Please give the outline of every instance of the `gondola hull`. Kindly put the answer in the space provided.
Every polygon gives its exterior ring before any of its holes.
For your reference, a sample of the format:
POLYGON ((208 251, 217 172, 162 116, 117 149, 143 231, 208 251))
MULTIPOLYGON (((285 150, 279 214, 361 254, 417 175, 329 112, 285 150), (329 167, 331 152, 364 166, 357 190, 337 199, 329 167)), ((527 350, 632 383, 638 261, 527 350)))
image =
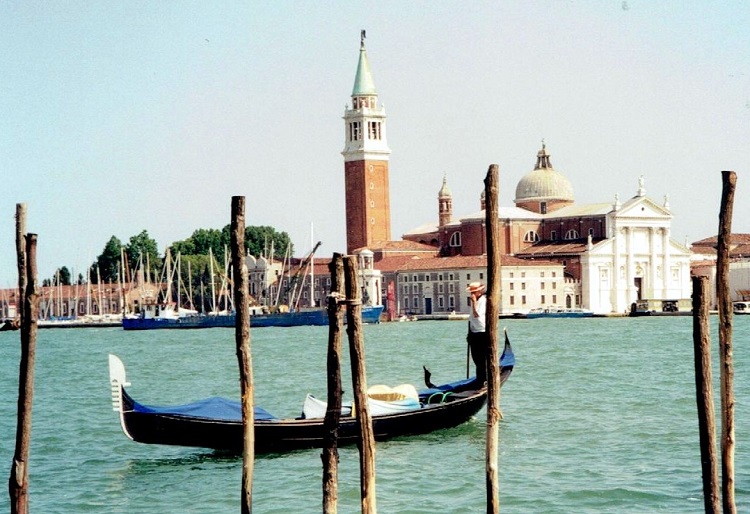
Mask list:
MULTIPOLYGON (((237 452, 242 450, 242 423, 238 421, 191 418, 173 415, 139 412, 133 409, 134 403, 123 389, 124 410, 122 414, 123 430, 135 442, 208 448, 237 452)), ((451 400, 445 403, 425 406, 413 411, 373 417, 373 433, 378 441, 400 436, 422 434, 459 425, 467 421, 482 408, 486 400, 486 389, 478 391, 468 391, 454 395, 451 400)), ((322 447, 326 433, 322 419, 272 419, 255 421, 255 450, 256 454, 282 452, 298 449, 322 447)), ((343 445, 356 443, 359 433, 358 419, 348 416, 341 418, 338 428, 338 444, 343 445)))
MULTIPOLYGON (((243 428, 239 403, 217 398, 209 399, 187 405, 170 407, 155 407, 141 404, 132 398, 125 388, 130 385, 126 380, 124 366, 117 356, 110 355, 110 380, 112 391, 113 409, 119 413, 121 426, 125 434, 134 441, 142 443, 199 447, 240 453, 243 447, 243 428)), ((469 420, 484 406, 487 396, 486 387, 477 388, 471 378, 423 390, 419 394, 419 401, 414 409, 372 416, 373 433, 377 441, 396 437, 423 434, 460 425, 469 420)), ((327 433, 323 418, 278 419, 256 406, 254 433, 256 454, 277 453, 298 449, 323 447, 327 433)), ((341 416, 338 427, 338 445, 356 444, 360 433, 359 420, 351 416, 341 416)), ((515 359, 507 338, 500 365, 501 384, 507 380, 513 370, 515 359)))

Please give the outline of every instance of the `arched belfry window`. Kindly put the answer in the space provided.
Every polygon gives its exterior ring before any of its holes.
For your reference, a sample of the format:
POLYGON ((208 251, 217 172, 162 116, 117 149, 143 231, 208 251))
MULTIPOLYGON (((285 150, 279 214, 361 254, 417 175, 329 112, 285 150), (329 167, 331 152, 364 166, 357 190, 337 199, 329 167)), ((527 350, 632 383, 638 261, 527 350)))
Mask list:
POLYGON ((454 247, 460 247, 461 245, 461 233, 457 231, 452 234, 450 238, 449 245, 449 246, 454 247))
POLYGON ((541 239, 540 238, 537 232, 533 230, 530 230, 524 234, 524 242, 530 242, 534 243, 539 241, 541 239))
POLYGON ((579 234, 577 230, 573 229, 571 229, 566 232, 564 239, 567 240, 579 239, 579 234))

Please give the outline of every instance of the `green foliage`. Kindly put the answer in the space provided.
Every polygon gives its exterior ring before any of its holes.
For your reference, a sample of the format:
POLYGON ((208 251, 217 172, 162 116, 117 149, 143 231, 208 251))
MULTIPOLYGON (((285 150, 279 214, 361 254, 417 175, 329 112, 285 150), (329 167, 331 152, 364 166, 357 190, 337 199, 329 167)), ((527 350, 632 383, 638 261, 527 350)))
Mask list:
POLYGON ((64 285, 71 285, 71 274, 69 269, 65 265, 57 270, 56 275, 59 279, 59 284, 64 285))
POLYGON ((142 266, 144 273, 148 272, 152 280, 157 280, 160 275, 162 266, 162 260, 158 252, 157 242, 149 236, 147 231, 143 230, 140 234, 131 237, 125 248, 127 254, 128 264, 132 274, 142 266))
MULTIPOLYGON (((267 226, 247 226, 245 230, 245 240, 246 250, 249 254, 257 256, 266 254, 270 254, 272 243, 275 257, 283 257, 288 248, 293 249, 289 236, 286 232, 277 232, 273 227, 267 226)), ((224 229, 229 231, 229 225, 224 229)))
POLYGON ((103 251, 92 265, 90 271, 90 283, 104 283, 111 282, 116 283, 119 279, 119 275, 122 245, 121 241, 113 235, 104 247, 103 251))

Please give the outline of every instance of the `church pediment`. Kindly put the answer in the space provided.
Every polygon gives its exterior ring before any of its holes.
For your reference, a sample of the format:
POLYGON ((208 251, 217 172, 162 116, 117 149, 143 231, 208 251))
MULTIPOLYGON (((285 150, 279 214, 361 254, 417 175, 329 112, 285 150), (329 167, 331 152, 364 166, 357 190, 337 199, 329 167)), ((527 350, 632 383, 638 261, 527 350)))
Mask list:
POLYGON ((672 215, 668 210, 646 197, 635 197, 626 202, 615 212, 615 218, 643 219, 671 219, 672 215))

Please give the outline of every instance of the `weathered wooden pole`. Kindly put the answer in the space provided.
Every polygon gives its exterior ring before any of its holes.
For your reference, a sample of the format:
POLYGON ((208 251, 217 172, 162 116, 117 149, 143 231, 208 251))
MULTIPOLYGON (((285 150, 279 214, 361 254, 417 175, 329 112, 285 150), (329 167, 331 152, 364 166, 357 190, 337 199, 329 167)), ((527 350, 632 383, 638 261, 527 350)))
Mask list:
POLYGON ((487 513, 498 513, 500 509, 499 492, 499 472, 498 468, 499 450, 499 421, 501 417, 500 404, 500 378, 498 340, 498 326, 501 279, 500 254, 500 238, 498 210, 499 178, 499 170, 495 163, 489 166, 485 181, 485 199, 488 285, 486 315, 486 328, 489 347, 487 352, 488 386, 486 457, 487 513))
POLYGON ((734 368, 733 363, 733 348, 732 335, 733 315, 731 293, 729 289, 729 250, 731 243, 731 228, 734 196, 736 185, 736 174, 732 171, 722 171, 722 181, 723 185, 719 221, 719 229, 717 247, 717 289, 719 321, 720 376, 722 423, 722 489, 723 511, 727 513, 736 513, 734 483, 734 464, 735 442, 734 413, 735 399, 733 387, 734 368))
POLYGON ((360 481, 362 514, 376 514, 375 467, 375 444, 367 393, 364 342, 361 317, 362 309, 357 274, 358 270, 356 256, 345 256, 344 261, 345 285, 347 301, 347 330, 349 345, 356 416, 360 430, 358 445, 360 456, 360 481))
POLYGON ((715 414, 713 394, 711 363, 711 349, 709 316, 708 277, 692 277, 693 334, 697 407, 704 501, 704 509, 706 513, 718 514, 721 509, 718 475, 718 459, 715 442, 715 414))
POLYGON ((327 361, 327 409, 324 421, 325 438, 323 451, 321 457, 323 464, 323 514, 335 514, 337 510, 338 488, 338 426, 341 412, 342 394, 341 362, 343 321, 342 317, 344 293, 344 268, 342 254, 334 253, 333 258, 329 264, 329 269, 331 277, 331 293, 328 298, 329 331, 327 361))
POLYGON ((235 195, 232 199, 231 218, 231 257, 234 280, 233 287, 236 315, 235 335, 240 378, 243 428, 243 465, 241 499, 241 513, 246 514, 252 513, 252 489, 255 451, 254 446, 254 388, 250 345, 248 272, 245 260, 245 197, 235 195))
POLYGON ((38 302, 36 258, 37 235, 33 234, 24 235, 25 226, 26 208, 25 204, 17 204, 16 240, 19 274, 19 293, 21 312, 20 338, 21 342, 21 357, 19 375, 19 386, 16 443, 9 481, 9 492, 11 503, 11 514, 28 514, 28 469, 34 384, 34 369, 37 334, 38 302))
POLYGON ((25 303, 24 301, 28 279, 27 272, 27 261, 25 232, 26 230, 26 213, 27 209, 26 204, 20 203, 16 205, 16 237, 17 265, 19 281, 19 286, 17 308, 18 313, 22 316, 25 303))

